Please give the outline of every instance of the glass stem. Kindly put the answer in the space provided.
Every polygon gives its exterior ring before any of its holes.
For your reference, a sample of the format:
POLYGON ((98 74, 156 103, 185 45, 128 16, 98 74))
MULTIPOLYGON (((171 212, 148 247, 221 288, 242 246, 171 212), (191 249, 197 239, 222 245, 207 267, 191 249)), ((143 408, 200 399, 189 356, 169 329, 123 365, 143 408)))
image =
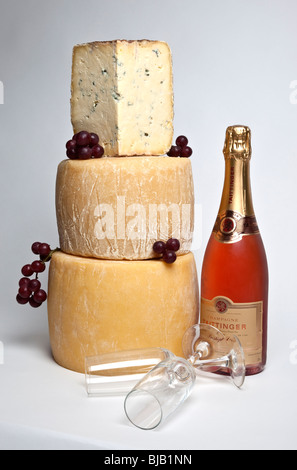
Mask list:
POLYGON ((224 367, 228 367, 229 365, 229 357, 227 356, 223 356, 223 357, 216 359, 218 360, 212 359, 202 359, 195 357, 194 356, 194 361, 193 365, 197 367, 200 367, 205 365, 209 366, 224 367))

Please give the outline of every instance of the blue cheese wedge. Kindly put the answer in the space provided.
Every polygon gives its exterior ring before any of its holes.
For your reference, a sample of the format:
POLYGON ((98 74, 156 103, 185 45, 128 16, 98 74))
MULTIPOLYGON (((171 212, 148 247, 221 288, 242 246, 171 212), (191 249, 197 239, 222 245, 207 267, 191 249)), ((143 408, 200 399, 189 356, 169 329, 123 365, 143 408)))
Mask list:
POLYGON ((106 156, 162 155, 166 154, 172 145, 173 133, 173 93, 172 60, 170 48, 165 42, 144 40, 136 41, 115 40, 108 42, 96 42, 74 46, 73 52, 71 110, 71 117, 74 133, 84 130, 98 134, 106 156))

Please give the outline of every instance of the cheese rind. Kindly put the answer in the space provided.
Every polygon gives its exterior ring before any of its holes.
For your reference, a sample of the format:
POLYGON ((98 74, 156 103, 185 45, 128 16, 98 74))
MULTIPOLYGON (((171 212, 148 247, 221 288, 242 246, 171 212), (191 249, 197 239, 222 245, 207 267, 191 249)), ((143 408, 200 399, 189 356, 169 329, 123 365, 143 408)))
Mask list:
POLYGON ((82 160, 66 160, 60 163, 57 174, 56 189, 56 213, 61 249, 68 254, 105 259, 120 259, 137 260, 153 258, 157 256, 153 251, 153 243, 158 240, 167 241, 171 237, 180 239, 180 248, 178 255, 190 252, 194 228, 194 191, 191 160, 183 158, 159 157, 139 157, 109 158, 82 160))
POLYGON ((105 155, 111 156, 142 155, 159 155, 167 153, 171 146, 173 137, 173 93, 172 60, 170 48, 165 42, 144 40, 140 41, 121 41, 117 40, 109 42, 97 42, 79 45, 75 46, 73 50, 71 110, 71 119, 75 133, 84 130, 97 133, 100 138, 100 144, 104 147, 105 155))
POLYGON ((66 368, 83 373, 85 357, 116 351, 148 347, 164 347, 178 356, 182 355, 182 336, 186 329, 198 321, 199 296, 196 264, 192 253, 178 257, 174 264, 168 265, 160 260, 138 261, 113 261, 86 259, 57 252, 52 257, 49 272, 48 299, 48 314, 50 339, 53 356, 57 363, 66 368))

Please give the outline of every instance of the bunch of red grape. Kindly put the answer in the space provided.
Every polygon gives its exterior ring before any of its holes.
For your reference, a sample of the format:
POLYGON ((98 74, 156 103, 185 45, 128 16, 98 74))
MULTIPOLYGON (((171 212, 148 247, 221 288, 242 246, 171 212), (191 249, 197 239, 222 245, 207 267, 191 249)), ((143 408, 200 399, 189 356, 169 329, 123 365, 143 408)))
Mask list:
POLYGON ((99 139, 98 135, 94 133, 90 133, 86 131, 80 131, 73 136, 71 140, 66 143, 66 154, 68 158, 73 159, 81 159, 83 160, 93 158, 101 158, 104 153, 103 147, 99 145, 99 139))
POLYGON ((166 243, 162 241, 156 241, 153 246, 153 251, 158 254, 161 254, 163 259, 166 263, 171 264, 175 262, 176 260, 176 253, 180 248, 180 243, 178 239, 172 238, 166 242, 166 243))
POLYGON ((46 243, 34 242, 31 249, 34 254, 39 255, 39 260, 34 260, 31 264, 27 264, 22 267, 21 272, 23 276, 19 282, 19 289, 16 298, 17 302, 22 305, 29 303, 33 308, 37 308, 41 306, 43 302, 45 302, 47 298, 47 294, 41 287, 41 283, 38 278, 38 274, 39 274, 45 271, 46 267, 45 263, 51 260, 52 253, 60 249, 51 250, 50 246, 46 243), (34 274, 34 278, 30 279, 34 274))
POLYGON ((176 145, 172 146, 167 155, 173 157, 183 157, 188 158, 192 155, 192 151, 191 147, 188 146, 188 138, 182 135, 176 138, 176 145))

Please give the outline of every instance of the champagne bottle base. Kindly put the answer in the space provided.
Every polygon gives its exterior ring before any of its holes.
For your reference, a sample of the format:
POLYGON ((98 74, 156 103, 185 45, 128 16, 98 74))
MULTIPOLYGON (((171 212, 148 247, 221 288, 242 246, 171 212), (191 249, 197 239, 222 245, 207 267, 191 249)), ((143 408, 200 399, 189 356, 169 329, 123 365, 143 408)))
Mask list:
MULTIPOLYGON (((259 365, 246 366, 246 376, 250 376, 257 375, 264 371, 265 367, 266 366, 261 364, 259 365)), ((213 372, 216 374, 221 375, 227 376, 225 375, 230 375, 227 369, 222 369, 218 371, 213 372)))
POLYGON ((251 376, 256 375, 264 371, 265 367, 265 365, 261 365, 261 364, 259 365, 251 366, 247 366, 246 369, 246 376, 251 376))

